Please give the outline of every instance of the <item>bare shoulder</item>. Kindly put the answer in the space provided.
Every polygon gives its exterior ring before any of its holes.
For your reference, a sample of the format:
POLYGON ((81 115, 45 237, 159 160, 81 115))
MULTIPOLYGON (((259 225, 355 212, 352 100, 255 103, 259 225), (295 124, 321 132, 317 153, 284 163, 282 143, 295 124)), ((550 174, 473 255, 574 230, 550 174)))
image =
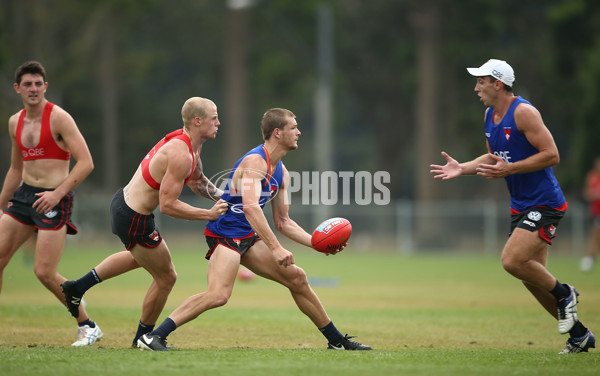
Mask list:
POLYGON ((193 160, 192 154, 190 154, 188 146, 185 142, 179 139, 172 139, 161 147, 158 152, 157 156, 162 156, 168 159, 168 166, 183 170, 188 171, 191 167, 193 160))
POLYGON ((536 108, 531 105, 527 103, 522 103, 517 106, 514 112, 515 121, 519 130, 526 130, 538 127, 544 125, 540 112, 536 108))
POLYGON ((66 111, 58 105, 54 105, 50 118, 51 127, 55 130, 60 132, 61 131, 67 131, 72 129, 77 128, 75 121, 71 115, 66 111))
POLYGON ((9 117, 8 123, 9 131, 10 135, 14 136, 16 129, 22 110, 14 114, 9 117))
POLYGON ((250 168, 262 170, 266 170, 267 166, 267 164, 264 158, 258 154, 250 154, 250 155, 243 157, 245 158, 241 161, 239 166, 245 168, 250 168))

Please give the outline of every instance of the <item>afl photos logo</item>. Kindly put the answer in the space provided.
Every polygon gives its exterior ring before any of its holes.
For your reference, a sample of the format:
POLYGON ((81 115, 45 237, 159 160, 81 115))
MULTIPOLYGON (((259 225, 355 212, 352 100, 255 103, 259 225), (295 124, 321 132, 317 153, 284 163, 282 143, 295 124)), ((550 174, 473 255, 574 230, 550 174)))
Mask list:
MULTIPOLYGON (((259 206, 263 206, 274 198, 278 192, 279 187, 274 179, 263 180, 261 185, 261 181, 255 178, 264 176, 264 171, 251 169, 239 169, 236 171, 242 171, 251 178, 244 178, 238 179, 235 185, 232 183, 233 169, 229 169, 218 173, 209 179, 216 187, 231 197, 242 197, 242 192, 246 191, 254 186, 253 192, 260 191, 259 206), (255 186, 257 183, 262 186, 257 189, 255 186)), ((243 203, 233 204, 230 203, 229 210, 235 213, 243 214, 243 203)), ((212 199, 218 199, 218 196, 212 199)))

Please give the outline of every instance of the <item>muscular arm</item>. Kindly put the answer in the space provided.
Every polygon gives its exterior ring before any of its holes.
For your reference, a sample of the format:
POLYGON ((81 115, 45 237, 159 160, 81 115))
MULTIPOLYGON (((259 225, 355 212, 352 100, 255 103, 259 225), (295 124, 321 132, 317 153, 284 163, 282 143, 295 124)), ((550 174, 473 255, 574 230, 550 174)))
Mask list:
MULTIPOLYGON (((441 156, 448 162, 444 165, 436 165, 434 164, 430 165, 430 173, 432 173, 436 179, 448 180, 451 179, 456 178, 462 175, 473 175, 477 174, 477 168, 482 164, 494 162, 493 156, 490 153, 482 155, 468 162, 460 163, 451 157, 448 153, 442 152, 441 156)), ((487 145, 488 149, 489 152, 489 145, 487 145)))
POLYGON ((162 179, 159 194, 160 212, 175 218, 191 220, 215 220, 226 210, 227 204, 219 200, 210 210, 194 207, 178 199, 183 189, 184 182, 190 171, 191 158, 185 144, 174 139, 170 144, 163 147, 165 155, 157 156, 165 158, 166 168, 165 173, 162 179))
POLYGON ((239 174, 236 180, 236 188, 242 195, 243 210, 247 220, 253 229, 265 243, 272 252, 275 258, 280 265, 287 266, 293 264, 294 261, 292 253, 284 249, 271 229, 269 225, 262 209, 259 205, 259 200, 261 193, 261 180, 265 177, 267 170, 266 162, 259 155, 252 155, 245 158, 238 167, 239 174))
POLYGON ((32 206, 39 212, 46 212, 52 209, 67 194, 78 185, 90 174, 94 167, 92 157, 85 140, 72 117, 66 112, 56 106, 52 113, 50 121, 53 133, 56 133, 64 144, 66 149, 70 151, 75 163, 65 179, 52 191, 41 192, 35 195, 39 197, 32 206))
POLYGON ((214 201, 218 201, 221 197, 223 193, 223 191, 219 189, 204 175, 202 167, 201 159, 198 158, 194 172, 191 178, 187 184, 190 189, 196 194, 203 197, 210 199, 214 201))
POLYGON ((0 195, 0 211, 7 206, 8 202, 21 183, 22 179, 23 161, 20 151, 16 143, 14 130, 16 127, 16 120, 13 115, 9 121, 9 134, 11 138, 11 163, 9 169, 6 174, 0 195))
POLYGON ((508 175, 527 173, 541 170, 558 164, 559 160, 559 153, 553 138, 550 132, 544 124, 539 111, 529 104, 523 103, 516 108, 514 115, 517 128, 524 134, 528 141, 539 152, 525 159, 511 163, 506 163, 500 156, 490 155, 494 160, 494 164, 480 164, 477 168, 477 174, 488 179, 493 179, 502 178, 508 175))
POLYGON ((531 172, 541 170, 558 164, 560 160, 557 147, 551 133, 545 125, 538 110, 528 104, 520 104, 515 111, 515 121, 518 129, 524 134, 531 145, 539 152, 526 159, 511 164, 511 173, 514 174, 531 172))

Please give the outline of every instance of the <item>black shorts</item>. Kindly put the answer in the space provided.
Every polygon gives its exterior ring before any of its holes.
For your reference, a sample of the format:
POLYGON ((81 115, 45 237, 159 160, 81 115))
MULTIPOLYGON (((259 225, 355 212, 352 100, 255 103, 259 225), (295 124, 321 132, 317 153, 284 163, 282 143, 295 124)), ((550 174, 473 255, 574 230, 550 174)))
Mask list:
POLYGON ((253 246, 260 238, 256 234, 250 237, 241 239, 237 238, 230 238, 220 237, 206 236, 206 241, 209 247, 209 250, 204 258, 210 259, 216 248, 220 244, 239 253, 242 256, 247 252, 249 248, 253 246))
POLYGON ((113 197, 110 207, 110 215, 112 232, 117 235, 125 246, 127 250, 131 249, 137 244, 147 248, 155 248, 161 243, 162 238, 154 222, 154 214, 146 215, 139 214, 129 207, 125 202, 123 194, 123 189, 119 189, 113 197))
POLYGON ((73 204, 74 192, 70 192, 62 198, 60 202, 51 210, 45 214, 38 213, 33 207, 34 202, 39 198, 34 194, 47 191, 53 191, 54 189, 41 188, 35 187, 22 183, 8 203, 8 207, 4 212, 19 222, 28 225, 34 226, 39 230, 58 230, 67 224, 67 233, 74 236, 78 231, 76 227, 70 220, 73 204))
POLYGON ((511 235, 516 227, 528 230, 533 232, 538 231, 540 237, 549 244, 551 245, 557 228, 560 221, 566 212, 543 206, 539 206, 530 208, 527 210, 520 213, 511 215, 511 235))

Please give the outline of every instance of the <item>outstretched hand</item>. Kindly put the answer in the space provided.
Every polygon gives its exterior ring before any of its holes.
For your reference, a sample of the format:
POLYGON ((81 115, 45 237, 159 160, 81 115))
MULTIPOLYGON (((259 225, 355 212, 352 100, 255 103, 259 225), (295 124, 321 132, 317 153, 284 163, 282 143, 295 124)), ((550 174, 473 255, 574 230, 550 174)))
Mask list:
POLYGON ((442 157, 446 159, 447 163, 444 165, 436 165, 434 164, 430 165, 430 173, 433 174, 435 179, 449 180, 460 176, 462 173, 462 169, 459 163, 445 152, 441 152, 442 157))

